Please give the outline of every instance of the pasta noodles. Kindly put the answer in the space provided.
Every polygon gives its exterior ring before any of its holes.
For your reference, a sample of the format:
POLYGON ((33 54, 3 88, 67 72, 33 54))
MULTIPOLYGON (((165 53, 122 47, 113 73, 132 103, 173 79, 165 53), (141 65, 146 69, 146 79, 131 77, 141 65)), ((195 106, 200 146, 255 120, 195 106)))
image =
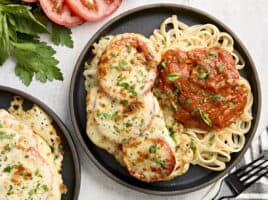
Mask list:
MULTIPOLYGON (((231 153, 238 152, 242 149, 245 143, 245 135, 250 129, 252 117, 252 108, 253 98, 250 86, 247 80, 240 76, 239 80, 239 84, 243 85, 247 90, 247 102, 243 113, 238 119, 228 127, 218 130, 207 131, 194 128, 185 128, 184 126, 183 132, 187 134, 191 139, 191 146, 194 151, 194 157, 191 163, 196 164, 211 170, 220 171, 226 169, 226 162, 231 161, 231 153)), ((171 49, 178 49, 186 51, 198 48, 211 47, 220 47, 231 53, 235 61, 236 68, 241 71, 245 66, 245 62, 239 54, 234 48, 234 42, 232 38, 228 33, 222 32, 215 26, 211 24, 197 25, 189 26, 178 20, 176 15, 168 18, 161 24, 159 29, 154 30, 153 34, 151 35, 150 40, 155 43, 160 54, 161 54, 171 49)))

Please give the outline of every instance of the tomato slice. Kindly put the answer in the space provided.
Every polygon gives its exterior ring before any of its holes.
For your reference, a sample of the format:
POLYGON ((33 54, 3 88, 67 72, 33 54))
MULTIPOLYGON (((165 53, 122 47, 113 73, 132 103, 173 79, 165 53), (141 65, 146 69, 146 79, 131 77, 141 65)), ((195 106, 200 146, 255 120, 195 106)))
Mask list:
POLYGON ((23 2, 30 3, 35 3, 39 1, 37 0, 22 0, 23 2))
POLYGON ((97 21, 102 19, 110 15, 118 9, 122 2, 122 0, 65 0, 66 2, 74 13, 84 19, 91 22, 97 21))
POLYGON ((84 21, 78 16, 76 16, 64 2, 64 0, 39 0, 41 6, 43 10, 49 19, 58 24, 65 26, 70 27, 81 24, 84 21))

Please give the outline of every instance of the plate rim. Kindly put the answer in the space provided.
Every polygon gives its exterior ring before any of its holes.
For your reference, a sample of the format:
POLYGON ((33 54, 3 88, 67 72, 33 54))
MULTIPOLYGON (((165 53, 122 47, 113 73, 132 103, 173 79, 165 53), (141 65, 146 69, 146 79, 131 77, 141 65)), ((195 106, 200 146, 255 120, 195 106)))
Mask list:
POLYGON ((65 137, 71 152, 74 161, 75 179, 74 195, 71 197, 75 200, 77 200, 79 196, 81 183, 81 168, 80 161, 77 149, 75 148, 75 144, 70 132, 67 128, 66 126, 56 113, 51 109, 44 103, 35 97, 23 91, 6 86, 2 85, 0 85, 0 91, 8 92, 22 97, 39 106, 50 116, 57 125, 62 132, 65 137))
POLYGON ((136 191, 154 195, 169 196, 173 195, 184 194, 196 191, 206 187, 214 183, 219 180, 229 172, 241 159, 244 155, 248 148, 250 146, 255 135, 259 124, 261 112, 262 102, 262 96, 261 92, 260 81, 256 68, 256 66, 249 52, 243 43, 233 31, 226 25, 215 17, 200 9, 191 6, 174 3, 154 3, 136 7, 125 11, 108 21, 96 31, 86 44, 80 54, 76 62, 72 75, 69 91, 69 105, 71 117, 72 124, 74 128, 76 137, 77 137, 85 152, 92 162, 107 176, 116 182, 120 184, 136 191), (258 108, 255 120, 256 120, 251 134, 248 139, 248 143, 244 146, 243 150, 239 152, 239 154, 234 162, 230 164, 227 168, 218 175, 206 182, 194 187, 180 190, 170 191, 163 191, 146 189, 139 187, 135 186, 124 181, 117 177, 98 162, 95 157, 92 153, 88 148, 83 138, 76 121, 76 117, 74 109, 74 88, 76 80, 77 75, 80 68, 80 64, 85 56, 88 50, 100 34, 112 24, 122 18, 140 11, 153 8, 161 8, 161 7, 181 9, 196 13, 207 17, 219 24, 224 28, 226 32, 230 34, 235 41, 240 45, 249 61, 252 70, 256 80, 257 92, 258 100, 256 103, 258 104, 258 108))

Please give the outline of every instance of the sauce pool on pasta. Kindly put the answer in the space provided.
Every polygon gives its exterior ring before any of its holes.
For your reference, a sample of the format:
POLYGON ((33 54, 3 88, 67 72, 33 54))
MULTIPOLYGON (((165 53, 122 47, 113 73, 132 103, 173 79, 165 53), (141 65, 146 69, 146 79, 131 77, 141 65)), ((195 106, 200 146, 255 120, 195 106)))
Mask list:
POLYGON ((220 129, 228 126, 232 123, 243 113, 247 100, 247 89, 242 85, 238 83, 239 78, 239 74, 235 66, 234 60, 229 52, 219 47, 214 47, 212 48, 200 48, 189 51, 173 50, 166 51, 162 56, 162 61, 159 67, 159 78, 158 87, 164 91, 169 97, 169 102, 173 105, 174 113, 174 117, 186 127, 191 128, 199 128, 207 130, 214 129, 220 129))

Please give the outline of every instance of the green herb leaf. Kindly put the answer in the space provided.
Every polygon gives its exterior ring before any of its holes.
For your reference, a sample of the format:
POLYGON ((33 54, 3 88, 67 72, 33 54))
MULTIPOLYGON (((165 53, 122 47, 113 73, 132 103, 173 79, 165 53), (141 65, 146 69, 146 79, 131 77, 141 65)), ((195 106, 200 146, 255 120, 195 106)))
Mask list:
POLYGON ((210 73, 209 72, 207 73, 202 73, 198 74, 198 77, 201 79, 207 79, 209 77, 210 73))
POLYGON ((197 71, 199 72, 203 72, 202 71, 204 68, 204 66, 200 65, 197 66, 197 71))
POLYGON ((150 146, 149 149, 149 153, 156 153, 157 147, 157 146, 158 145, 154 144, 150 146))
POLYGON ((0 132, 0 140, 7 139, 11 139, 15 137, 15 134, 8 134, 0 132))
POLYGON ((51 39, 54 44, 59 45, 66 46, 70 48, 73 48, 73 41, 71 35, 72 34, 71 29, 68 28, 63 26, 58 25, 54 23, 52 23, 52 26, 51 39))
POLYGON ((56 67, 59 61, 54 58, 55 51, 49 46, 44 42, 23 40, 19 40, 21 41, 17 43, 13 42, 14 52, 15 57, 17 62, 15 70, 17 76, 19 76, 22 81, 25 85, 29 85, 31 83, 33 75, 38 80, 43 83, 47 81, 58 80, 63 80, 63 76, 59 68, 56 67))
POLYGON ((232 102, 229 103, 229 108, 232 108, 236 105, 232 102))
POLYGON ((135 91, 134 86, 130 86, 127 82, 121 82, 117 84, 122 87, 127 90, 127 91, 135 96, 137 96, 137 92, 135 91))
POLYGON ((127 66, 128 63, 124 60, 121 60, 119 63, 119 67, 123 69, 127 66))
POLYGON ((17 32, 29 34, 48 33, 49 33, 48 29, 41 23, 37 20, 35 18, 31 12, 31 7, 22 5, 16 5, 13 4, 9 5, 0 5, 0 10, 7 15, 8 22, 9 26, 10 27, 14 28, 17 32))
POLYGON ((42 188, 44 191, 48 191, 48 186, 44 184, 43 186, 42 184, 42 188))
POLYGON ((175 136, 175 132, 173 128, 171 127, 167 127, 169 132, 169 135, 176 144, 177 144, 177 141, 175 136))
POLYGON ((170 81, 174 81, 178 79, 180 76, 180 74, 178 73, 171 73, 169 74, 168 74, 166 78, 170 81))
POLYGON ((221 100, 222 103, 226 103, 227 101, 228 100, 224 97, 222 97, 221 100))
POLYGON ((209 97, 211 98, 210 99, 214 102, 218 101, 220 98, 218 95, 213 95, 209 97))
POLYGON ((0 4, 15 4, 19 2, 16 0, 0 0, 0 4))
POLYGON ((168 167, 168 165, 163 161, 159 159, 151 159, 151 160, 165 169, 169 168, 168 167))
POLYGON ((208 126, 212 126, 212 122, 209 117, 207 113, 199 109, 200 115, 202 119, 208 126))
POLYGON ((186 105, 190 105, 192 103, 191 99, 187 99, 185 102, 186 105))
POLYGON ((166 66, 166 61, 162 61, 160 64, 160 67, 164 69, 166 66))
POLYGON ((121 101, 122 104, 127 105, 128 104, 128 100, 126 99, 125 99, 121 101))
POLYGON ((8 29, 7 18, 5 14, 2 14, 0 11, 0 65, 2 65, 10 55, 10 46, 9 33, 8 29))
POLYGON ((192 117, 193 116, 197 113, 198 113, 200 109, 198 108, 194 108, 194 109, 191 113, 192 117))
POLYGON ((10 165, 6 167, 3 169, 3 172, 10 173, 11 171, 11 170, 15 167, 10 165))
POLYGON ((222 72, 224 69, 225 68, 221 65, 218 65, 217 67, 219 72, 222 72))
POLYGON ((214 50, 210 50, 209 54, 210 56, 214 56, 218 53, 214 50))
POLYGON ((214 134, 210 136, 209 139, 209 140, 210 145, 215 139, 215 134, 214 134))

